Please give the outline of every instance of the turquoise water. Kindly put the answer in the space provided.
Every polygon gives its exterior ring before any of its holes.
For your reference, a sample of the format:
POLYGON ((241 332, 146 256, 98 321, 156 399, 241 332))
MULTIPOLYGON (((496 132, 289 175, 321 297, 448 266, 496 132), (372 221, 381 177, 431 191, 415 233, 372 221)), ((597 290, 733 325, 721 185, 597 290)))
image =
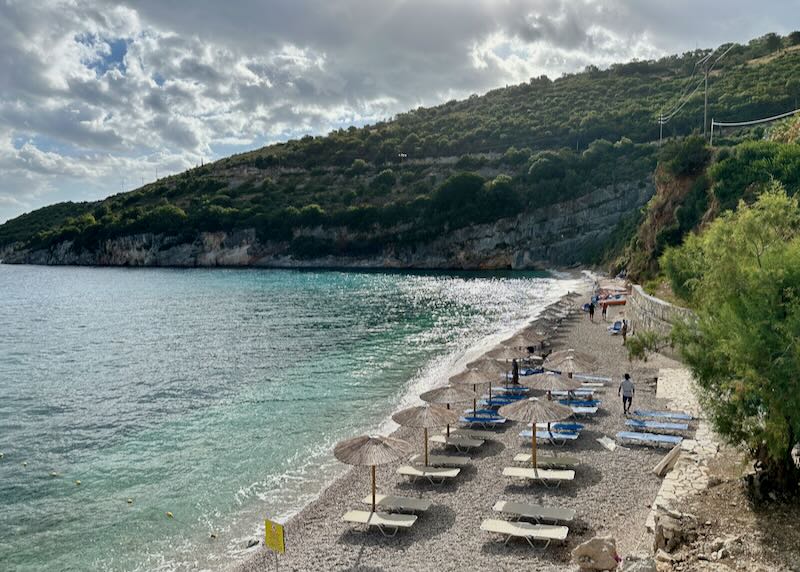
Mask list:
POLYGON ((0 568, 11 570, 179 570, 218 569, 241 555, 247 539, 256 537, 264 516, 286 518, 314 497, 331 477, 345 469, 332 460, 331 446, 340 439, 387 426, 387 415, 426 388, 444 382, 455 359, 484 336, 512 326, 565 291, 568 283, 531 273, 505 275, 312 271, 55 268, 0 265, 0 492, 0 568))

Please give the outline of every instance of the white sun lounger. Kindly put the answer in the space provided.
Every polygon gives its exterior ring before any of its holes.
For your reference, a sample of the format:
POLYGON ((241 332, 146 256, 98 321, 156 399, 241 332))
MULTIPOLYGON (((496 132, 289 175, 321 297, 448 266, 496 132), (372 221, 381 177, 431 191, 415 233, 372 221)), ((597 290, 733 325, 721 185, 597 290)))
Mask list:
POLYGON ((661 421, 650 421, 634 419, 628 419, 625 424, 630 427, 636 430, 654 430, 668 432, 679 432, 688 431, 689 427, 688 423, 663 422, 661 421))
POLYGON ((417 521, 417 516, 413 515, 389 514, 357 510, 351 510, 343 515, 342 520, 347 523, 365 526, 368 529, 373 526, 378 528, 384 536, 391 537, 395 536, 397 532, 400 528, 410 528, 417 521))
POLYGON ((619 442, 652 446, 660 446, 664 445, 672 447, 681 443, 683 438, 678 436, 666 435, 643 432, 623 432, 617 433, 616 438, 619 442))
MULTIPOLYGON (((376 494, 376 506, 390 512, 424 512, 430 509, 432 504, 429 500, 407 497, 376 494)), ((372 496, 370 495, 362 499, 362 503, 372 505, 372 496)))
POLYGON ((564 390, 553 390, 549 393, 554 397, 559 398, 569 397, 570 395, 574 395, 577 397, 587 397, 592 398, 594 395, 594 388, 580 388, 582 389, 570 390, 572 391, 564 390))
POLYGON ((455 478, 459 475, 461 468, 448 468, 424 467, 402 466, 397 469, 397 473, 407 477, 414 481, 419 478, 427 479, 432 484, 443 484, 446 480, 455 478))
POLYGON ((522 518, 534 520, 537 522, 543 522, 566 523, 570 522, 576 517, 576 510, 554 507, 548 507, 524 503, 500 500, 493 507, 494 511, 513 517, 518 520, 522 518))
POLYGON ((690 414, 682 411, 665 411, 643 410, 634 410, 634 415, 641 417, 645 417, 678 421, 690 421, 693 419, 690 414))
POLYGON ((512 467, 507 467, 503 469, 503 475, 507 477, 522 479, 529 481, 539 482, 548 487, 550 483, 555 483, 555 486, 559 486, 563 482, 573 481, 575 476, 574 470, 557 470, 547 469, 512 467))
MULTIPOLYGON (((470 464, 471 459, 465 456, 447 455, 428 455, 428 466, 435 467, 464 467, 470 464)), ((424 454, 415 454, 408 460, 415 465, 424 465, 424 454)))
POLYGON ((598 407, 594 406, 588 407, 590 406, 571 406, 572 413, 576 416, 593 415, 597 413, 598 407))
MULTIPOLYGON (((537 455, 537 466, 544 468, 571 468, 576 467, 579 463, 578 457, 561 456, 537 455)), ((531 453, 520 453, 515 455, 514 462, 531 464, 531 453)))
POLYGON ((511 538, 523 538, 533 547, 534 545, 533 540, 540 540, 545 542, 544 549, 553 541, 565 541, 569 530, 566 526, 531 524, 523 522, 512 522, 504 520, 492 519, 485 519, 481 525, 481 530, 502 535, 505 539, 504 544, 507 544, 511 538))
POLYGON ((594 382, 600 382, 602 385, 606 382, 611 382, 611 378, 606 376, 601 376, 585 374, 574 374, 573 377, 577 379, 582 380, 594 382))
POLYGON ((595 391, 601 390, 605 388, 605 384, 601 382, 583 382, 582 385, 582 389, 591 389, 595 391))
POLYGON ((480 447, 484 444, 483 440, 452 436, 448 438, 444 435, 437 435, 430 438, 432 443, 455 447, 460 453, 471 449, 480 447))

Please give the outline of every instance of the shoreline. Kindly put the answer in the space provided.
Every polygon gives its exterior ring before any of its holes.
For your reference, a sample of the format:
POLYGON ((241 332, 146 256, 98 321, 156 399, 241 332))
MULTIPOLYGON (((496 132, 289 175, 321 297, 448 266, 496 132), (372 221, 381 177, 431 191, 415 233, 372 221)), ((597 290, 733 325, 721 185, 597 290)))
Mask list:
MULTIPOLYGON (((490 334, 481 337, 462 350, 456 359, 449 364, 444 375, 444 382, 441 378, 427 379, 425 385, 413 385, 414 377, 410 378, 398 397, 396 403, 384 420, 379 423, 373 432, 382 435, 399 435, 416 443, 413 430, 409 436, 408 430, 399 426, 392 420, 391 415, 395 412, 419 403, 418 395, 425 391, 444 384, 448 378, 466 368, 466 364, 477 359, 501 341, 515 334, 533 321, 551 305, 563 300, 568 292, 583 288, 588 288, 591 278, 587 272, 579 272, 574 269, 551 269, 546 272, 553 278, 564 284, 559 288, 560 292, 554 297, 548 296, 546 303, 539 307, 535 308, 514 323, 490 334)), ((300 518, 304 511, 317 502, 332 487, 351 478, 351 474, 360 468, 341 465, 342 472, 330 480, 302 506, 294 511, 287 517, 278 517, 277 520, 287 526, 300 518)), ((223 569, 236 570, 245 565, 254 557, 254 546, 247 548, 227 549, 228 554, 233 554, 236 560, 223 569)), ((251 540, 257 540, 259 549, 263 544, 264 530, 262 522, 256 535, 250 536, 251 540)), ((368 269, 367 272, 380 272, 382 269, 368 269)), ((407 272, 402 269, 388 269, 388 271, 407 272)), ((437 272, 421 269, 422 273, 437 272)), ((472 270, 463 270, 467 273, 477 272, 472 270)), ((488 270, 484 272, 493 273, 497 271, 488 270)), ((529 271, 512 271, 507 272, 531 272, 529 271)), ((302 271, 315 269, 298 269, 302 271)))
MULTIPOLYGON (((394 473, 397 463, 378 468, 378 487, 380 491, 425 498, 435 503, 438 514, 424 514, 417 531, 407 531, 392 539, 384 538, 376 531, 364 532, 352 530, 340 521, 342 513, 359 507, 359 501, 368 493, 367 470, 361 467, 351 467, 324 488, 317 497, 287 521, 287 554, 279 558, 281 568, 292 570, 375 570, 414 569, 436 561, 443 570, 474 567, 479 562, 497 567, 498 559, 509 564, 527 562, 545 570, 568 570, 569 550, 579 543, 608 528, 617 528, 620 554, 632 551, 642 539, 647 512, 661 481, 648 472, 664 454, 661 450, 619 449, 614 453, 607 452, 593 440, 601 435, 613 437, 612 427, 621 430, 618 412, 607 411, 597 419, 607 426, 583 438, 581 448, 586 455, 611 458, 580 470, 586 478, 586 485, 604 490, 580 500, 596 505, 596 512, 571 528, 566 548, 552 547, 543 553, 512 543, 504 547, 479 530, 480 519, 493 517, 491 505, 501 497, 516 496, 529 502, 554 493, 554 505, 561 506, 583 495, 579 488, 547 489, 535 486, 521 487, 505 483, 500 473, 502 466, 511 464, 511 453, 519 449, 518 425, 498 434, 498 443, 487 442, 486 451, 476 455, 470 468, 453 483, 438 487, 400 482, 394 473), (635 510, 627 515, 624 491, 628 480, 632 481, 635 510), (479 549, 472 558, 466 557, 462 546, 465 542, 479 549), (364 552, 371 554, 370 567, 360 563, 364 552), (431 537, 448 536, 445 543, 431 543, 431 537)), ((616 378, 621 374, 619 363, 623 357, 620 339, 606 335, 601 321, 590 325, 583 315, 551 342, 553 350, 574 347, 596 354, 604 364, 598 373, 616 378), (597 338, 597 344, 589 344, 586 338, 597 338)), ((655 406, 654 388, 645 387, 644 379, 658 369, 661 359, 669 366, 672 360, 658 356, 649 363, 633 367, 624 360, 624 368, 639 378, 637 401, 655 406)), ((245 560, 234 562, 227 568, 240 572, 263 570, 273 556, 260 545, 249 550, 245 560)), ((453 366, 464 365, 496 342, 509 336, 509 332, 497 332, 471 347, 453 366)), ((418 449, 421 436, 419 431, 401 427, 391 434, 408 440, 418 449)), ((573 301, 578 307, 588 296, 592 274, 582 273, 582 297, 573 301)), ((604 410, 621 410, 610 390, 606 388, 604 410)), ((616 308, 609 316, 610 321, 620 310, 616 308)))

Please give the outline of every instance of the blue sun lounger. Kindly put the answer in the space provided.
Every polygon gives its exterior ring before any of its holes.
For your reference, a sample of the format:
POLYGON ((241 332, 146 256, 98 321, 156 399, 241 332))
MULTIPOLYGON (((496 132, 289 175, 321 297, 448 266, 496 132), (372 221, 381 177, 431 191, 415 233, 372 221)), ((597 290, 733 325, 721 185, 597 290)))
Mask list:
POLYGON ((527 387, 519 385, 509 385, 505 386, 492 386, 492 393, 512 394, 517 393, 527 393, 531 390, 527 387))
MULTIPOLYGON (((550 424, 550 431, 562 432, 579 433, 584 427, 584 425, 576 422, 558 422, 550 424)), ((537 430, 547 430, 547 423, 537 423, 537 430)), ((531 427, 530 422, 526 426, 531 427)))
POLYGON ((505 425, 507 419, 500 417, 476 416, 464 416, 459 419, 460 422, 465 424, 482 426, 484 427, 505 425))
POLYGON ((635 410, 634 414, 641 417, 645 417, 663 419, 679 420, 684 421, 689 421, 693 419, 692 415, 679 411, 665 411, 643 410, 635 410))
POLYGON ((495 409, 481 409, 473 410, 472 408, 468 408, 463 411, 463 415, 469 417, 478 417, 499 418, 500 416, 495 409))
POLYGON ((586 398, 590 398, 594 396, 594 389, 578 389, 576 390, 553 390, 549 393, 554 397, 562 397, 569 398, 570 394, 571 394, 577 397, 586 398))
POLYGON ((678 436, 666 435, 652 433, 638 432, 620 432, 616 434, 617 441, 633 444, 638 444, 652 446, 659 446, 663 445, 670 446, 678 445, 682 442, 683 438, 678 436))
MULTIPOLYGON (((578 439, 580 433, 566 432, 559 432, 543 430, 537 430, 536 434, 537 440, 547 441, 555 445, 563 445, 568 441, 573 441, 578 439)), ((520 437, 527 440, 531 440, 532 434, 531 429, 527 429, 519 433, 520 437)))
POLYGON ((688 431, 689 425, 685 423, 678 423, 654 421, 632 420, 627 420, 625 425, 638 429, 653 430, 676 431, 688 431))
POLYGON ((572 407, 597 407, 601 404, 601 400, 580 400, 560 399, 559 402, 560 404, 572 407))
POLYGON ((586 381, 606 382, 610 382, 612 381, 610 377, 590 375, 586 374, 574 374, 573 376, 574 378, 586 381))

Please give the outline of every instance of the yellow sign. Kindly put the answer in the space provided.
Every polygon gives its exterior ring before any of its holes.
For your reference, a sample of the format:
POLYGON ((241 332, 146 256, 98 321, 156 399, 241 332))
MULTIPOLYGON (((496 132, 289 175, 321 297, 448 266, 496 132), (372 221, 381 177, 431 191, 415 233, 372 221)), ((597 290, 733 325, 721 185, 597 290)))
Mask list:
POLYGON ((284 528, 282 524, 266 519, 265 522, 265 543, 266 547, 277 553, 284 553, 285 551, 284 528))

